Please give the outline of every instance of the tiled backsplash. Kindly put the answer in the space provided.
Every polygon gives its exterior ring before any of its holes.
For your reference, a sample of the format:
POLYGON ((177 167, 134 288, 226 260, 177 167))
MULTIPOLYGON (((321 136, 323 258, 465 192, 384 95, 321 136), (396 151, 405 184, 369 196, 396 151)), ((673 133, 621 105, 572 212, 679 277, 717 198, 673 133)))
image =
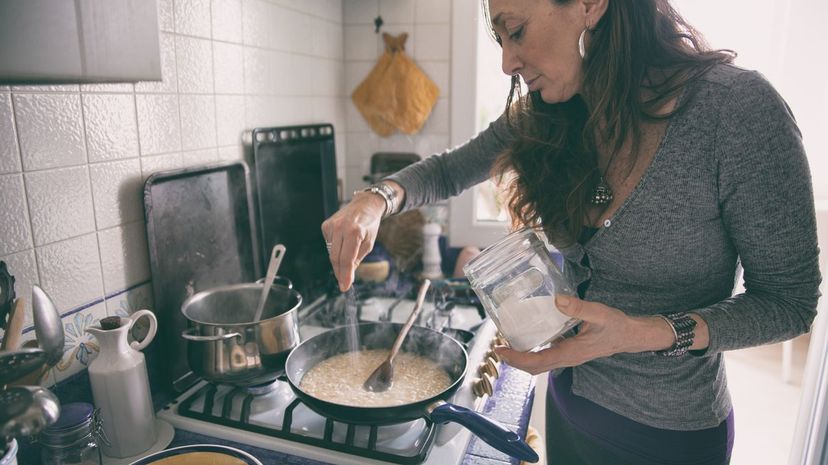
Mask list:
MULTIPOLYGON (((0 256, 15 277, 17 294, 30 301, 32 284, 39 283, 56 303, 63 316, 66 338, 65 357, 48 376, 46 383, 56 383, 86 368, 98 350, 94 339, 83 331, 106 315, 122 315, 153 306, 142 203, 142 182, 156 171, 242 158, 242 134, 256 127, 331 121, 335 128, 338 172, 345 182, 346 195, 364 184, 361 177, 369 172, 370 155, 378 151, 415 151, 423 157, 446 148, 449 138, 449 66, 451 6, 443 0, 158 0, 163 81, 129 84, 0 86, 0 256), (384 33, 408 32, 407 52, 440 88, 440 99, 420 135, 397 135, 384 139, 371 132, 349 98, 383 51, 381 35, 374 32, 373 19, 382 15, 384 33)), ((25 340, 34 339, 30 305, 27 301, 25 340)))

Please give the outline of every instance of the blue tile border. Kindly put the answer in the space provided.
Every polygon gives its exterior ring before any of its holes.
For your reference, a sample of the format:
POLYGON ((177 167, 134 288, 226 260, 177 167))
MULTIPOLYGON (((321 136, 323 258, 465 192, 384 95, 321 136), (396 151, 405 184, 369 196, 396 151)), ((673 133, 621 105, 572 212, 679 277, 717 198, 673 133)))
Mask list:
MULTIPOLYGON (((66 312, 60 314, 61 318, 62 319, 99 304, 118 296, 150 283, 153 281, 149 280, 146 280, 121 290, 109 294, 74 308, 66 312)), ((32 325, 23 329, 22 333, 25 334, 34 330, 34 326, 32 325)))

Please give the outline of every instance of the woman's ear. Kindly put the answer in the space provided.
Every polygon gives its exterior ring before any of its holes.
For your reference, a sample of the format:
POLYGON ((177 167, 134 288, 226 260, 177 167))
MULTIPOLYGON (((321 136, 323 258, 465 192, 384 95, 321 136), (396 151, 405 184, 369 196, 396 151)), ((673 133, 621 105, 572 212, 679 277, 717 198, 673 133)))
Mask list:
POLYGON ((609 0, 581 0, 583 5, 584 12, 585 26, 589 25, 590 28, 594 28, 595 26, 601 19, 605 13, 608 7, 609 0))

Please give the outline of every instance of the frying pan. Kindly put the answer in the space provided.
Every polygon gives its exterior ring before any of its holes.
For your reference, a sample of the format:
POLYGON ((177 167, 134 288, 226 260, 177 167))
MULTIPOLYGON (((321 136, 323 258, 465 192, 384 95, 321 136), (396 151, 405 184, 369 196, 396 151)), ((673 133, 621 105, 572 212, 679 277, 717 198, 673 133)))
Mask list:
MULTIPOLYGON (((498 423, 466 408, 445 402, 463 383, 468 363, 467 355, 461 344, 451 337, 427 328, 413 326, 401 350, 433 360, 448 373, 451 383, 445 390, 430 398, 406 404, 383 407, 368 407, 339 404, 321 399, 303 391, 299 386, 303 376, 318 363, 336 355, 352 351, 349 334, 354 327, 342 326, 317 335, 303 342, 293 349, 286 361, 285 370, 289 385, 297 396, 309 407, 320 414, 349 424, 372 424, 381 425, 411 421, 423 417, 434 423, 456 422, 464 426, 493 447, 513 457, 533 463, 538 461, 539 457, 521 437, 498 423)), ((372 323, 357 324, 358 350, 389 349, 402 325, 395 323, 372 323)))

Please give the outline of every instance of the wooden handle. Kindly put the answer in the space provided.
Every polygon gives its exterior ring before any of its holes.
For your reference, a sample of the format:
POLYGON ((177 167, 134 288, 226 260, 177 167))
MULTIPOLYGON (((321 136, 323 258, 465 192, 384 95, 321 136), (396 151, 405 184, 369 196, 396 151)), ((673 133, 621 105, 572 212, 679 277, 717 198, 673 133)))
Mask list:
POLYGON ((0 348, 0 350, 15 350, 19 348, 21 339, 25 316, 25 304, 24 299, 18 297, 15 301, 9 314, 8 322, 0 348))
POLYGON ((429 287, 431 283, 430 279, 425 279, 421 285, 415 305, 414 309, 398 335, 391 350, 388 358, 389 362, 393 360, 400 348, 407 334, 413 325, 423 305, 429 287))

